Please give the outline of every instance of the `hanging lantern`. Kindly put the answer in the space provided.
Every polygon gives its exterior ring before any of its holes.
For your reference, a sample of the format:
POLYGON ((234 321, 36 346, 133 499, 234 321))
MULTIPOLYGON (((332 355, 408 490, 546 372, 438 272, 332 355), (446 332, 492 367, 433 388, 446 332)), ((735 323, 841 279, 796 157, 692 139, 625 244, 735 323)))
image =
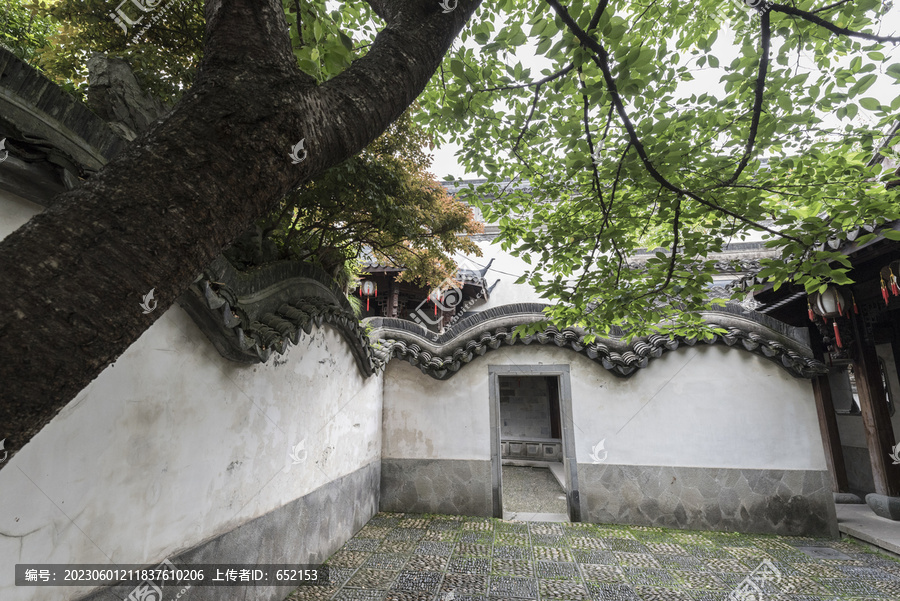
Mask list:
POLYGON ((436 288, 429 296, 429 300, 431 300, 434 305, 434 313, 436 317, 438 314, 438 305, 442 300, 442 294, 440 290, 436 288))
POLYGON ((836 318, 844 315, 845 307, 849 316, 849 309, 843 296, 836 286, 828 286, 824 293, 815 292, 811 295, 808 300, 814 312, 822 317, 827 324, 829 317, 833 318, 833 328, 835 336, 835 343, 838 348, 842 348, 842 342, 840 337, 839 328, 836 318))
POLYGON ((886 305, 889 303, 889 292, 894 296, 900 296, 900 283, 898 283, 898 275, 900 275, 900 261, 894 261, 880 270, 880 279, 882 295, 886 305))
POLYGON ((814 292, 810 297, 810 302, 815 313, 825 318, 835 318, 843 315, 846 302, 842 294, 836 286, 828 286, 824 293, 814 292))
POLYGON ((808 309, 808 316, 810 321, 815 321, 815 317, 809 296, 807 299, 808 309))
POLYGON ((360 296, 367 296, 367 302, 366 309, 368 312, 370 305, 370 297, 374 296, 377 297, 377 285, 374 281, 366 280, 361 283, 360 290, 360 296))

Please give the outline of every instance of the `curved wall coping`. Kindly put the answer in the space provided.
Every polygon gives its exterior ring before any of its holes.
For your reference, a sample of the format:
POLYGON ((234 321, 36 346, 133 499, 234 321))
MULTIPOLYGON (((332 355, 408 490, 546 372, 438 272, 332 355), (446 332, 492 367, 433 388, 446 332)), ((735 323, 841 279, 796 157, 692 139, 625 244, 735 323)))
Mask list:
POLYGON ((496 307, 466 318, 435 340, 433 334, 417 324, 394 318, 371 318, 364 321, 372 327, 371 338, 379 343, 375 352, 384 363, 396 358, 407 360, 435 379, 447 379, 475 358, 506 344, 552 344, 583 354, 618 376, 629 376, 648 365, 650 360, 685 345, 692 346, 700 342, 738 348, 758 354, 773 361, 795 377, 810 378, 825 371, 825 365, 814 359, 804 330, 781 323, 766 315, 744 311, 739 305, 730 305, 720 310, 704 312, 702 316, 710 324, 724 328, 728 333, 703 341, 691 337, 654 335, 637 338, 627 343, 621 337, 598 338, 589 343, 584 340, 586 332, 578 328, 559 329, 548 324, 543 331, 524 337, 514 336, 513 331, 516 326, 545 321, 544 304, 524 303, 496 307))
POLYGON ((31 138, 45 141, 72 159, 74 163, 91 170, 98 170, 126 146, 127 141, 117 135, 109 125, 81 102, 68 94, 39 71, 22 61, 7 49, 0 47, 0 115, 15 125, 31 138))

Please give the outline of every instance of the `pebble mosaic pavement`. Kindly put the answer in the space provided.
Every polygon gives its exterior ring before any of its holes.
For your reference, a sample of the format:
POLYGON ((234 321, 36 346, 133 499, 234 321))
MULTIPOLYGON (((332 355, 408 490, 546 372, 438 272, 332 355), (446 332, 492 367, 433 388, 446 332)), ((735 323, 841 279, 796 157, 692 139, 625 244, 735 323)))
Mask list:
POLYGON ((781 581, 763 582, 762 594, 753 601, 900 601, 900 560, 878 554, 854 542, 811 538, 672 530, 633 526, 503 521, 496 519, 428 515, 379 513, 325 563, 330 567, 330 585, 302 587, 290 594, 289 601, 493 601, 497 599, 536 601, 722 601, 766 559, 780 571, 781 581))

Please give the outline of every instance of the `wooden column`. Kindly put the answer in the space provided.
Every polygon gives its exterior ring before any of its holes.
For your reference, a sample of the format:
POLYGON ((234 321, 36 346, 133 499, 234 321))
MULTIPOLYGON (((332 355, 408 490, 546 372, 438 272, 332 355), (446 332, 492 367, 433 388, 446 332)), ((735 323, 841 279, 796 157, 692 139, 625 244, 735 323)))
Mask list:
POLYGON ((827 466, 832 478, 833 492, 849 492, 849 487, 838 428, 834 410, 830 382, 827 375, 821 375, 812 379, 812 384, 827 466))
POLYGON ((388 316, 396 318, 399 317, 399 298, 400 286, 395 277, 391 283, 391 295, 388 310, 388 316))
POLYGON ((889 456, 894 444, 894 436, 886 399, 881 372, 874 346, 863 339, 863 333, 858 319, 854 315, 852 320, 855 338, 855 358, 853 363, 857 389, 872 469, 876 493, 888 496, 900 496, 900 465, 893 465, 889 456))

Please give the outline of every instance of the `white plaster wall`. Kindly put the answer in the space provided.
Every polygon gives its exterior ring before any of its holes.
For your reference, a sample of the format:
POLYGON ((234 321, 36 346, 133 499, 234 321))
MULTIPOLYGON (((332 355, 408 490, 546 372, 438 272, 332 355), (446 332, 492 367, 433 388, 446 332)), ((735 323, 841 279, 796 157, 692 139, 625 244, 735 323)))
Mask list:
POLYGON ((4 190, 0 190, 0 240, 1 240, 23 225, 33 216, 43 211, 43 207, 9 192, 4 190))
POLYGON ((617 464, 770 469, 826 470, 811 385, 807 380, 795 379, 770 361, 740 350, 704 345, 668 353, 628 379, 618 378, 583 356, 555 347, 533 345, 504 347, 478 358, 447 381, 433 380, 405 362, 392 361, 385 373, 383 456, 387 458, 490 459, 488 365, 570 365, 577 462, 591 463, 591 449, 604 439, 608 463, 617 464))
POLYGON ((17 563, 147 563, 178 553, 303 496, 321 486, 379 459, 381 446, 381 376, 363 379, 341 335, 327 327, 315 331, 285 355, 262 365, 247 366, 223 359, 182 309, 174 306, 58 415, 0 471, 0 566, 0 598, 4 601, 53 601, 82 597, 89 589, 14 587, 12 566, 17 563), (299 442, 305 441, 306 461, 295 465, 288 453, 299 442))
POLYGON ((404 361, 391 360, 384 373, 383 438, 382 457, 386 459, 409 458, 450 459, 488 459, 490 455, 490 418, 488 396, 487 364, 469 365, 448 381, 440 382, 424 374, 417 368, 404 361))
POLYGON ((651 363, 647 369, 626 380, 616 378, 604 370, 587 371, 583 360, 573 363, 573 411, 578 462, 591 462, 590 449, 603 439, 608 453, 606 462, 617 464, 770 469, 825 470, 826 466, 811 385, 808 380, 794 378, 769 360, 746 352, 721 346, 702 345, 669 353, 651 363))

